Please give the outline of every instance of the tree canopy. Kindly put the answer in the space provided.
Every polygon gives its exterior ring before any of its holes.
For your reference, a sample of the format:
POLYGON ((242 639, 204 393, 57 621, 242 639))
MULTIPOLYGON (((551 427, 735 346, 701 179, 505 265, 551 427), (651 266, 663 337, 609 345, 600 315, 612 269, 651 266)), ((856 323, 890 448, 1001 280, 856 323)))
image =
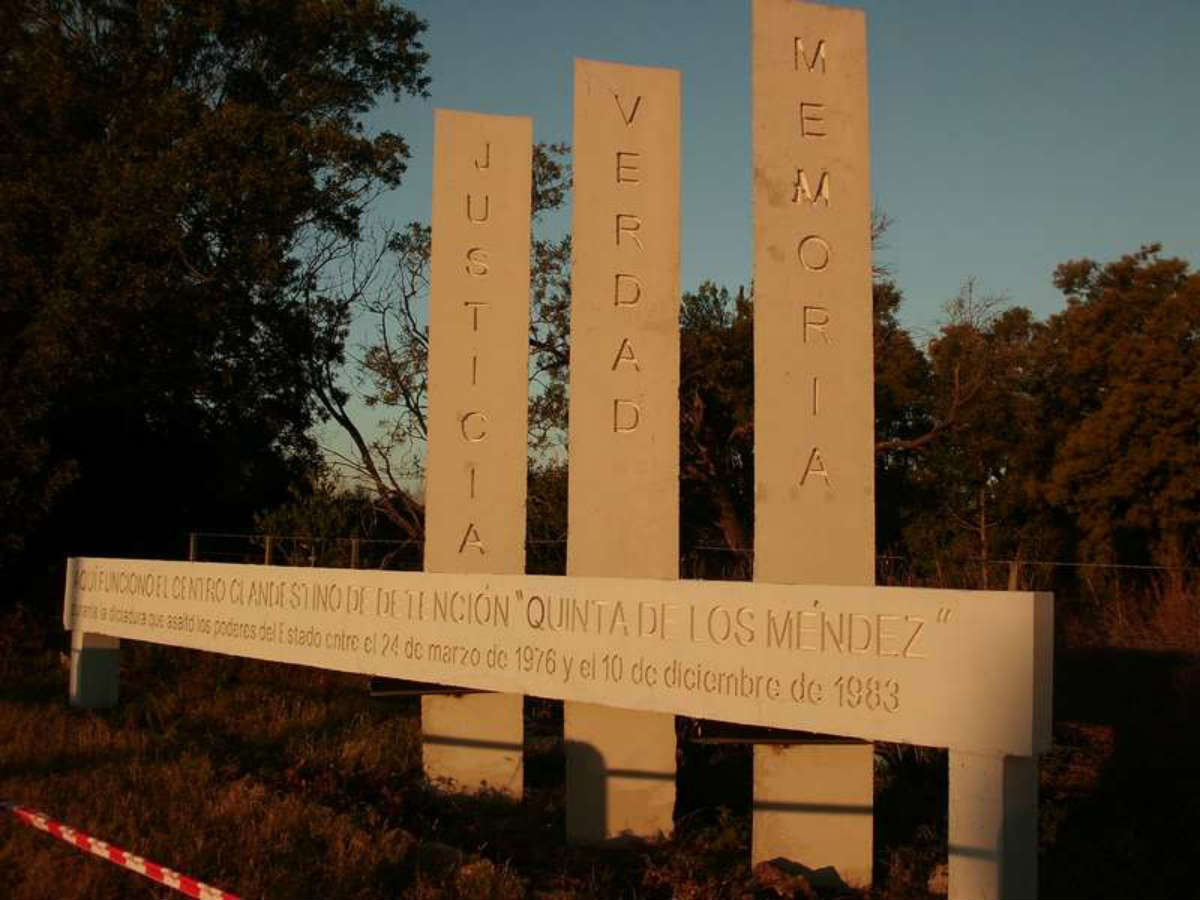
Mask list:
POLYGON ((314 450, 308 431, 319 411, 312 389, 313 360, 338 364, 347 321, 337 309, 314 302, 314 288, 358 237, 364 209, 379 190, 399 185, 409 151, 401 135, 366 133, 361 118, 382 96, 423 95, 428 85, 420 19, 383 1, 334 4, 255 0, 109 0, 105 2, 18 0, 0 11, 0 336, 0 552, 13 550, 49 516, 67 530, 58 552, 107 549, 104 537, 122 530, 156 541, 172 529, 242 521, 269 496, 278 495, 314 450))
POLYGON ((1200 538, 1200 276, 1181 259, 1161 259, 1159 245, 1150 245, 1105 265, 1086 259, 1064 263, 1055 272, 1055 283, 1067 298, 1067 308, 1047 321, 1041 348, 1043 402, 1041 421, 1051 428, 1059 445, 1045 485, 1047 499, 1067 510, 1078 523, 1084 544, 1093 553, 1110 559, 1153 559, 1165 565, 1182 566, 1200 538))

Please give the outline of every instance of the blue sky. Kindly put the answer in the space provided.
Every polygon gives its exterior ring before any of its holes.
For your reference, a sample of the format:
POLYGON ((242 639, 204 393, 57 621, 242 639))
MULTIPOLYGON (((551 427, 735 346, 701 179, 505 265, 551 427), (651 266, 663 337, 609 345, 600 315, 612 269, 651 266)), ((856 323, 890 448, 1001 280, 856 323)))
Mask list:
MULTIPOLYGON (((998 2, 866 2, 870 68, 872 192, 876 205, 895 220, 879 255, 905 294, 904 322, 920 331, 932 327, 965 278, 975 276, 983 293, 1000 294, 1045 316, 1064 306, 1050 279, 1056 263, 1083 256, 1105 261, 1153 240, 1198 265, 1200 256, 1200 0, 998 2)), ((422 0, 406 4, 429 22, 431 99, 380 106, 369 122, 404 134, 413 152, 405 185, 381 199, 376 214, 400 222, 429 218, 432 163, 432 117, 434 106, 533 116, 537 140, 570 141, 573 58, 578 56, 681 69, 683 79, 682 286, 690 290, 706 277, 734 288, 751 280, 749 48, 749 3, 738 0, 609 0, 600 4, 581 0, 422 0)))

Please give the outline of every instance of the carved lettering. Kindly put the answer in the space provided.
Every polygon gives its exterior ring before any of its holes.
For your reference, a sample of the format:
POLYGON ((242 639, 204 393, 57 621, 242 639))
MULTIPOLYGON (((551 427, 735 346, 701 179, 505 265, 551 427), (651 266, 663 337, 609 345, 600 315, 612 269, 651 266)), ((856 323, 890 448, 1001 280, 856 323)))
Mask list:
POLYGON ((873 643, 873 636, 872 621, 868 616, 852 612, 849 617, 849 652, 856 655, 869 653, 873 643), (865 638, 861 646, 855 644, 856 626, 859 622, 864 627, 857 631, 865 638))
POLYGON ((832 486, 829 473, 825 466, 823 459, 818 448, 814 447, 810 454, 805 470, 799 480, 799 484, 802 486, 806 485, 807 478, 811 475, 823 477, 827 486, 832 486))
POLYGON ((798 245, 798 256, 803 266, 809 271, 822 271, 828 267, 831 254, 831 247, 824 239, 817 235, 808 235, 801 239, 798 245))
POLYGON ((636 152, 624 151, 616 151, 616 179, 618 183, 641 183, 638 175, 640 168, 638 164, 641 154, 636 152))
POLYGON ((819 39, 810 62, 806 56, 802 37, 795 37, 794 42, 794 63, 796 71, 800 71, 802 62, 808 71, 813 71, 819 62, 821 74, 826 74, 826 43, 824 39, 819 39))
POLYGON ((812 392, 811 397, 812 401, 811 408, 813 417, 819 415, 820 387, 820 383, 818 375, 812 378, 812 392))
POLYGON ((895 657, 900 655, 899 650, 891 650, 887 649, 887 642, 897 637, 894 632, 885 630, 885 622, 900 622, 900 617, 895 615, 877 614, 876 618, 877 624, 876 632, 877 634, 877 655, 882 656, 895 657))
POLYGON ((474 499, 476 495, 476 467, 472 465, 469 469, 469 480, 468 491, 470 499, 474 499))
POLYGON ((467 204, 467 217, 470 222, 475 223, 482 223, 487 221, 489 217, 490 205, 489 195, 484 194, 482 198, 482 213, 477 215, 474 211, 473 195, 468 193, 466 198, 467 204))
POLYGON ((473 354, 472 356, 471 381, 472 386, 477 386, 478 361, 478 356, 473 354))
POLYGON ((614 399, 613 408, 613 431, 617 433, 626 433, 635 431, 640 423, 640 406, 632 400, 624 399, 614 399))
POLYGON ((914 616, 906 616, 905 620, 911 623, 915 623, 915 627, 901 654, 905 658, 911 658, 922 659, 927 658, 927 655, 911 652, 925 624, 924 619, 914 616))
POLYGON ((473 332, 479 332, 479 313, 481 309, 486 309, 490 307, 490 303, 483 301, 464 301, 463 304, 466 307, 471 309, 473 318, 473 332))
POLYGON ((631 126, 639 110, 642 97, 640 95, 635 98, 631 111, 626 115, 620 96, 614 92, 614 98, 621 116, 627 126, 631 126))
POLYGON ((485 142, 484 145, 483 161, 481 162, 477 157, 474 162, 476 169, 485 170, 490 167, 490 142, 485 142))
POLYGON ((635 371, 640 371, 640 365, 631 345, 629 338, 625 337, 622 342, 612 366, 612 370, 615 372, 622 361, 627 362, 632 364, 635 371))
POLYGON ((642 289, 641 283, 637 277, 630 274, 619 273, 615 275, 614 292, 614 306, 634 306, 639 303, 642 289), (626 289, 624 294, 622 288, 624 284, 626 289))
POLYGON ((810 102, 801 102, 799 108, 801 137, 826 137, 826 132, 818 129, 823 127, 824 119, 822 114, 826 104, 810 102))
POLYGON ((815 205, 817 200, 823 197, 827 208, 830 204, 830 176, 828 172, 823 170, 820 177, 815 195, 811 190, 805 170, 798 168, 794 188, 793 203, 799 204, 803 198, 811 204, 815 205))
POLYGON ((470 443, 478 443, 483 441, 487 435, 486 425, 488 418, 482 411, 470 411, 461 416, 460 427, 463 438, 470 443))
POLYGON ((483 277, 488 273, 489 267, 486 261, 488 257, 487 251, 482 248, 475 247, 468 250, 466 256, 467 260, 466 271, 471 275, 475 277, 483 277))
POLYGON ((641 217, 630 214, 624 214, 618 213, 616 216, 616 243, 618 247, 620 246, 622 233, 627 233, 637 245, 639 249, 644 249, 641 240, 637 233, 640 229, 642 222, 641 217))
POLYGON ((482 555, 486 555, 485 547, 477 528, 473 523, 469 523, 462 539, 458 552, 462 555, 468 547, 475 549, 482 555))
POLYGON ((826 328, 831 322, 828 309, 824 307, 805 305, 802 313, 803 321, 803 342, 808 344, 810 328, 821 335, 827 345, 833 343, 826 328))

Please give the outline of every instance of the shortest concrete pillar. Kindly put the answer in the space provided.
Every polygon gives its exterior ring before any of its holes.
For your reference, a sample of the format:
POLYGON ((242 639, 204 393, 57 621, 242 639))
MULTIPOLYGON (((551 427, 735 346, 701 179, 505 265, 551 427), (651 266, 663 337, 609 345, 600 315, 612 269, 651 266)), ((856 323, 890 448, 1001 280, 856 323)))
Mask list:
POLYGON ((949 898, 971 898, 979 900, 1034 900, 1037 894, 1038 798, 1038 764, 1036 758, 974 755, 950 749, 949 754, 949 898))
POLYGON ((834 882, 838 880, 851 887, 870 888, 872 877, 873 835, 874 748, 871 743, 808 743, 791 745, 755 744, 754 749, 752 844, 752 864, 782 858, 821 872, 823 880, 834 882))
POLYGON ((519 799, 523 793, 524 697, 518 694, 477 693, 460 695, 426 695, 422 697, 423 763, 426 776, 446 789, 468 793, 489 790, 500 792, 519 799))
POLYGON ((674 716, 577 702, 564 703, 564 734, 566 758, 566 832, 569 843, 597 843, 616 838, 655 838, 672 833, 675 800, 676 754, 675 720, 674 716))
POLYGON ((72 634, 70 685, 70 703, 74 706, 84 708, 99 708, 115 706, 118 701, 120 664, 119 649, 119 639, 74 629, 72 634))

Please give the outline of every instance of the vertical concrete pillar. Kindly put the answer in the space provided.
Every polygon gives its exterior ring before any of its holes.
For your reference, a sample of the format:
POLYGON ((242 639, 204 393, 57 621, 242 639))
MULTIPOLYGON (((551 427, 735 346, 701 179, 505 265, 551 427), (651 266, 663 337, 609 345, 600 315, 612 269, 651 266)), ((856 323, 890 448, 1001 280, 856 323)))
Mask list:
MULTIPOLYGON (((528 385, 529 271, 531 216, 532 126, 531 119, 439 110, 435 114, 435 154, 431 266, 425 564, 426 571, 508 574, 525 571, 528 385)), ((427 776, 461 790, 493 789, 520 796, 523 789, 523 698, 519 695, 471 694, 422 697, 423 761, 427 776)))
MULTIPOLYGON (((575 62, 573 248, 570 377, 568 575, 678 577, 678 475, 680 74, 676 71, 579 60, 575 62)), ((622 835, 653 836, 673 830, 676 740, 673 716, 618 709, 621 693, 614 689, 612 707, 568 702, 564 714, 567 761, 567 835, 573 841, 595 841, 622 835)))
MULTIPOLYGON (((753 151, 755 238, 755 459, 756 475, 755 580, 778 583, 874 584, 873 359, 865 16, 861 11, 780 0, 753 0, 753 151)), ((752 861, 787 857, 814 868, 833 866, 845 882, 868 886, 871 880, 873 755, 869 745, 756 747, 752 861)))
POLYGON ((974 755, 951 749, 949 753, 949 897, 953 900, 1033 900, 1037 897, 1038 799, 1038 766, 1036 758, 974 755))
POLYGON ((102 708, 115 706, 118 702, 120 665, 119 640, 109 636, 83 632, 73 628, 72 633, 69 698, 71 705, 83 708, 102 708))

